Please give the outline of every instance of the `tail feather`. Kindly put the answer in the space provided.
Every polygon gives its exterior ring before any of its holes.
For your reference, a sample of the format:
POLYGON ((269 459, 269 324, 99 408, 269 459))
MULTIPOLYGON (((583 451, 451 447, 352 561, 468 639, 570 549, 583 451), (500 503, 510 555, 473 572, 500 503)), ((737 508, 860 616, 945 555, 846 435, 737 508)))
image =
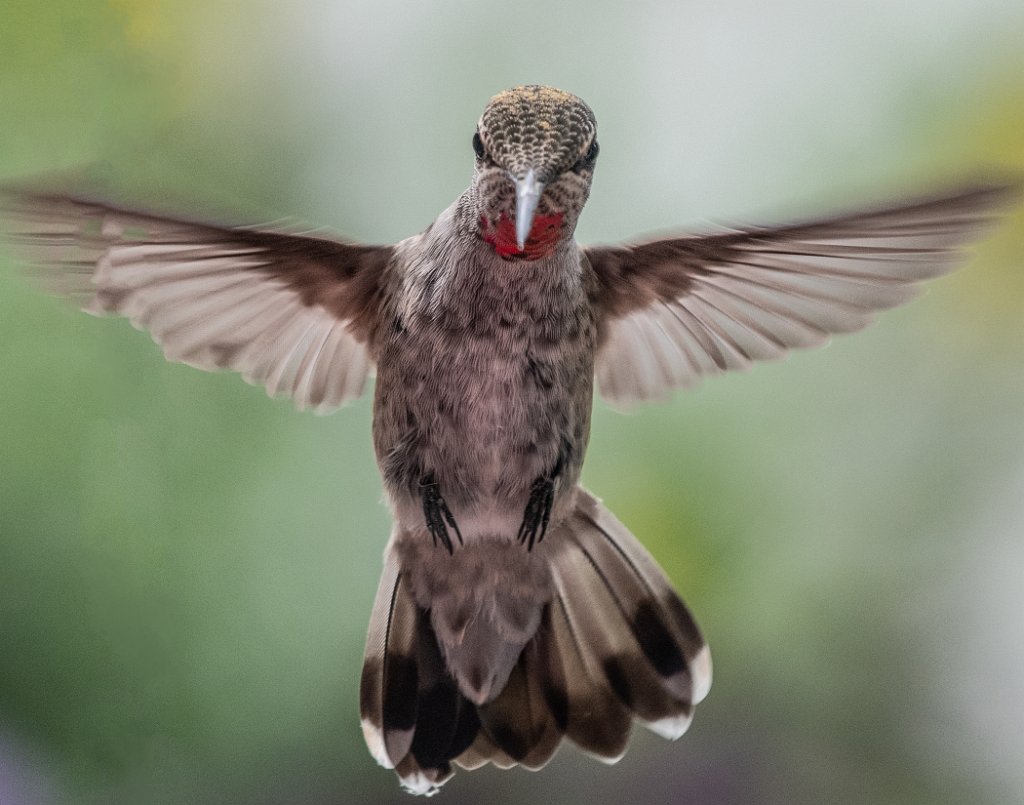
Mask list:
POLYGON ((468 750, 477 738, 480 724, 476 707, 464 697, 446 667, 427 613, 415 603, 406 577, 399 569, 396 555, 389 549, 371 618, 361 684, 361 720, 365 739, 372 755, 383 766, 394 769, 410 793, 431 794, 452 775, 451 761, 468 750))
POLYGON ((455 763, 466 770, 471 771, 490 763, 503 770, 511 769, 519 764, 496 745, 484 730, 480 730, 472 746, 456 759, 455 763))
POLYGON ((549 761, 560 743, 563 733, 552 715, 543 685, 544 678, 539 669, 539 655, 536 637, 524 649, 503 690, 496 699, 479 707, 480 719, 484 729, 496 746, 517 763, 529 769, 539 769, 549 761))
POLYGON ((563 596, 559 595, 552 606, 551 654, 554 661, 548 665, 548 686, 558 694, 553 698, 558 704, 560 720, 564 722, 566 735, 580 748, 606 762, 614 763, 624 755, 631 730, 631 715, 628 709, 614 694, 599 664, 595 663, 586 644, 586 636, 574 631, 563 596))
POLYGON ((581 489, 577 501, 577 515, 585 525, 574 532, 578 539, 582 533, 594 536, 588 525, 600 534, 601 540, 589 540, 587 544, 613 549, 621 558, 621 563, 607 556, 601 564, 603 570, 621 569, 623 562, 636 578, 633 591, 639 605, 634 613, 634 631, 644 653, 669 681, 680 664, 677 654, 681 653, 690 681, 689 697, 694 706, 703 700, 710 689, 712 677, 710 652, 695 619, 673 588, 667 577, 648 552, 632 534, 598 499, 581 489), (669 635, 664 634, 663 627, 668 627, 669 635))
POLYGON ((419 795, 430 796, 436 793, 442 785, 448 781, 454 775, 454 771, 449 764, 444 764, 440 767, 430 768, 425 768, 420 765, 414 755, 410 753, 403 758, 394 768, 400 779, 403 787, 410 793, 419 795))
POLYGON ((446 769, 448 762, 463 753, 475 740, 480 724, 477 709, 462 696, 453 678, 448 674, 435 637, 431 628, 428 614, 419 609, 417 613, 418 629, 418 707, 412 742, 408 750, 422 769, 446 769))
MULTIPOLYGON (((361 692, 361 711, 365 737, 376 760, 398 772, 404 786, 415 793, 431 794, 452 775, 454 764, 469 770, 491 763, 503 769, 516 765, 538 770, 551 759, 564 736, 596 757, 612 763, 624 754, 634 718, 664 737, 676 739, 688 728, 695 705, 707 694, 711 678, 710 656, 696 623, 660 568, 630 532, 594 498, 580 488, 575 510, 523 559, 533 568, 528 577, 535 588, 545 576, 551 580, 547 596, 515 590, 513 606, 504 601, 503 586, 493 587, 489 603, 478 586, 471 590, 473 611, 522 611, 521 625, 538 624, 509 670, 507 657, 471 651, 493 644, 484 634, 472 635, 472 628, 504 624, 500 618, 471 618, 451 629, 450 619, 431 611, 409 547, 390 545, 369 631, 361 692), (486 696, 465 670, 474 664, 502 686, 486 696), (530 597, 537 599, 535 612, 523 608, 530 597), (535 572, 540 560, 548 570, 535 572)), ((460 555, 465 552, 472 573, 486 560, 487 548, 466 546, 444 559, 451 562, 451 578, 458 578, 460 555)), ((501 578, 515 579, 513 544, 497 546, 501 578)))
POLYGON ((585 659, 594 676, 600 676, 620 702, 640 719, 668 737, 677 737, 685 731, 690 713, 690 682, 682 654, 671 640, 656 611, 647 616, 656 625, 648 630, 660 632, 661 642, 660 669, 652 662, 643 644, 648 636, 635 627, 636 610, 648 604, 636 600, 638 590, 629 588, 626 582, 636 583, 634 579, 614 578, 620 574, 607 572, 599 566, 585 544, 578 544, 569 561, 560 564, 555 571, 556 582, 574 633, 584 636, 585 659))
POLYGON ((418 708, 418 613, 394 556, 389 556, 378 589, 376 601, 370 623, 360 691, 361 720, 365 739, 372 755, 383 766, 391 768, 407 755, 413 740, 418 708))

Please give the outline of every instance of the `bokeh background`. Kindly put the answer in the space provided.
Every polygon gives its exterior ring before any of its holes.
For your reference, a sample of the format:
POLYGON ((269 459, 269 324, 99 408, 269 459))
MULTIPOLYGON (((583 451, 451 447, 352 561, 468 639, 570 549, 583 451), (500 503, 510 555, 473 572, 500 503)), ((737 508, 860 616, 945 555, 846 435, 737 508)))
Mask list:
MULTIPOLYGON (((583 95, 601 120, 602 164, 578 234, 583 242, 612 241, 645 232, 732 222, 773 223, 1024 167, 1024 6, 1017 0, 970 0, 568 3, 210 0, 4 0, 0 6, 0 177, 85 167, 116 196, 194 215, 207 211, 248 223, 290 215, 369 241, 393 241, 421 229, 464 188, 471 170, 470 133, 489 96, 516 83, 547 82, 583 95)), ((980 246, 968 269, 933 284, 930 295, 825 349, 723 379, 623 417, 598 402, 585 481, 648 544, 697 613, 714 650, 717 681, 687 736, 670 745, 638 730, 630 754, 610 768, 565 747, 545 772, 461 772, 441 793, 447 803, 1016 803, 1024 798, 1024 218, 1019 209, 980 246)), ((372 455, 367 400, 327 419, 298 414, 237 379, 164 363, 156 346, 123 321, 96 321, 36 292, 0 250, 0 804, 264 803, 274 805, 410 801, 364 751, 356 712, 362 641, 389 526, 372 455)))

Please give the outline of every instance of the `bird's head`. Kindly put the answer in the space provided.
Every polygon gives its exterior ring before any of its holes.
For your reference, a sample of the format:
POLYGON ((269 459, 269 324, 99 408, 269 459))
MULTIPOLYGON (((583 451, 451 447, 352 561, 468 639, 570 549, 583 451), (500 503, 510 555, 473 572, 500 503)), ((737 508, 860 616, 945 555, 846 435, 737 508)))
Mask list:
POLYGON ((559 243, 571 236, 588 195, 598 152, 595 115, 583 101, 570 93, 544 86, 531 85, 509 89, 493 97, 483 112, 472 139, 477 161, 472 190, 477 203, 479 236, 505 258, 535 260, 551 253, 559 243))

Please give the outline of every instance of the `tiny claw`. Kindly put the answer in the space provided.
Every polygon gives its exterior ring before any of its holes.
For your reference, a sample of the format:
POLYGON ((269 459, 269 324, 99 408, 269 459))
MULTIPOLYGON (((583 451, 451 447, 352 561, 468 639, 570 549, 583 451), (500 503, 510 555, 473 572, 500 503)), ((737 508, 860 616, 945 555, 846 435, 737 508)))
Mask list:
POLYGON ((554 497, 554 478, 539 478, 533 483, 523 518, 517 537, 521 544, 526 544, 528 552, 543 539, 550 520, 554 497))
POLYGON ((572 445, 564 439, 556 461, 548 474, 539 477, 533 482, 517 537, 519 542, 526 545, 529 552, 545 536, 553 508, 555 485, 572 453, 572 445))
POLYGON ((439 541, 451 556, 453 552, 453 544, 449 531, 449 527, 453 530, 460 545, 463 545, 463 538, 454 517, 440 493, 438 485, 434 479, 433 475, 426 475, 420 482, 421 494, 426 525, 430 533, 435 548, 439 541))

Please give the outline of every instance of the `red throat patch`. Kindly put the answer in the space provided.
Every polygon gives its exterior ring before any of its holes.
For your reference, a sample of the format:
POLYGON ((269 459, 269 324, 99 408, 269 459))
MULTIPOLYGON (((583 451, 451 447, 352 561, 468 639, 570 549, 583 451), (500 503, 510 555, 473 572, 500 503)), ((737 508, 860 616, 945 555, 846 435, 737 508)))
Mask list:
POLYGON ((549 215, 536 215, 523 249, 519 249, 516 239, 515 222, 507 214, 502 214, 497 223, 493 223, 484 216, 480 216, 480 235, 483 240, 492 246, 497 254, 507 259, 537 260, 551 253, 558 241, 564 216, 561 212, 549 215))

